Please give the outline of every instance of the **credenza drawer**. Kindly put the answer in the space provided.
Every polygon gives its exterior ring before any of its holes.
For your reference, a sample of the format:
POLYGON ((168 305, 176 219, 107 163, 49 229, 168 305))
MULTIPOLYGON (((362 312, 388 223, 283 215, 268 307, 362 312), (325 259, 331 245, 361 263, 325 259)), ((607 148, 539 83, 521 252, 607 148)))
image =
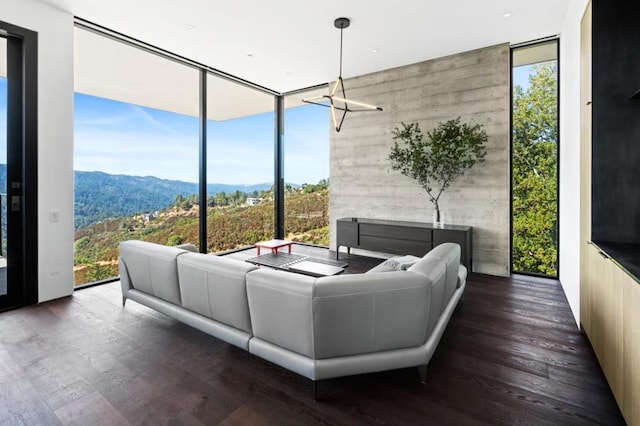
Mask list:
POLYGON ((415 241, 423 241, 432 242, 432 230, 427 228, 409 227, 394 225, 382 225, 361 223, 359 232, 361 240, 364 236, 374 237, 395 239, 415 241))
POLYGON ((399 239, 392 239, 374 236, 362 235, 361 234, 359 247, 369 250, 387 253, 399 253, 417 256, 421 257, 431 250, 432 246, 430 241, 422 241, 399 239))

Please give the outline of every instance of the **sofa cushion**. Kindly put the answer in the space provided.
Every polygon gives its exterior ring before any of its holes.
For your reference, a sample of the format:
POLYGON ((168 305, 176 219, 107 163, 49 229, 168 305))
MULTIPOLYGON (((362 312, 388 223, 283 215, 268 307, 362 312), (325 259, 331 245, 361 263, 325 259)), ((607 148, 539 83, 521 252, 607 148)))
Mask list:
POLYGON ((222 323, 248 332, 252 330, 247 300, 246 283, 246 276, 248 272, 257 269, 254 265, 228 258, 196 253, 188 253, 178 257, 178 273, 182 304, 185 308, 222 323))
POLYGON ((415 256, 409 255, 404 256, 397 256, 386 260, 370 270, 366 273, 373 273, 406 270, 411 266, 420 260, 420 258, 415 256))
POLYGON ((143 241, 132 240, 120 242, 120 257, 127 270, 120 273, 128 273, 129 285, 135 289, 175 304, 180 305, 181 301, 178 281, 177 258, 188 251, 143 241))
POLYGON ((457 288, 461 287, 463 283, 467 282, 466 281, 467 275, 467 270, 465 266, 464 265, 460 265, 458 273, 458 277, 457 288))

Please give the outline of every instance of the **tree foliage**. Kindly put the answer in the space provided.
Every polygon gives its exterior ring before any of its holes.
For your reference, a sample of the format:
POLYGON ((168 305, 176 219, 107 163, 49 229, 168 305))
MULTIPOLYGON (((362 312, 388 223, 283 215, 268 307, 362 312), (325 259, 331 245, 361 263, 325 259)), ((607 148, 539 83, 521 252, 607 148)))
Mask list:
POLYGON ((529 86, 526 90, 519 86, 515 87, 513 93, 513 156, 512 160, 513 176, 513 269, 516 271, 538 273, 553 276, 557 275, 557 145, 558 138, 557 89, 557 73, 555 61, 534 66, 533 71, 529 77, 529 86))
POLYGON ((424 137, 417 123, 406 124, 402 122, 402 129, 396 128, 392 131, 393 135, 394 145, 388 158, 391 162, 393 170, 398 170, 404 175, 417 181, 425 190, 436 209, 438 222, 440 218, 439 200, 444 190, 449 187, 456 178, 462 175, 476 163, 484 161, 486 150, 487 134, 479 124, 473 124, 461 123, 460 117, 439 124, 424 137))

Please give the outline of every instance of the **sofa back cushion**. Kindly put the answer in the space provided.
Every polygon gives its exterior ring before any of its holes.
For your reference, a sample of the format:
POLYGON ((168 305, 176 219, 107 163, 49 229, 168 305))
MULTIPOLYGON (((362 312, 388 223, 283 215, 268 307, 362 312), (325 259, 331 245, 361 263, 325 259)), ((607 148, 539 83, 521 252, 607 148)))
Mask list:
POLYGON ((446 273, 446 264, 442 259, 436 258, 429 258, 425 256, 418 262, 409 268, 407 272, 411 272, 423 275, 431 281, 431 292, 429 300, 429 316, 427 324, 427 335, 429 335, 435 326, 442 312, 445 289, 446 273), (434 269, 435 264, 440 265, 434 269))
POLYGON ((425 274, 406 271, 396 271, 378 274, 355 274, 316 278, 263 268, 250 272, 247 276, 247 290, 254 336, 273 344, 311 358, 322 359, 424 345, 428 336, 432 286, 443 288, 445 272, 445 263, 438 259, 424 261, 431 266, 425 274))
POLYGON ((252 326, 254 336, 268 342, 308 357, 313 357, 313 320, 312 303, 313 287, 316 279, 308 276, 263 268, 250 272, 247 276, 247 292, 252 326))
POLYGON ((442 243, 434 248, 424 256, 429 259, 435 258, 442 259, 446 265, 446 277, 442 304, 441 309, 443 310, 448 303, 458 285, 460 268, 460 259, 461 249, 459 244, 455 243, 442 243))
POLYGON ((246 282, 247 273, 258 268, 248 263, 227 258, 197 253, 187 253, 179 257, 177 261, 180 290, 183 307, 219 322, 250 333, 252 330, 247 299, 246 282))
POLYGON ((431 273, 425 275, 407 271, 395 271, 377 274, 357 274, 318 278, 315 286, 313 300, 314 341, 315 359, 321 359, 420 346, 427 340, 431 292, 434 281, 444 280, 444 263, 435 259, 431 263, 431 273))
POLYGON ((188 252, 184 250, 143 241, 132 240, 120 242, 120 257, 126 271, 120 271, 120 275, 127 274, 130 286, 135 289, 162 299, 168 302, 180 305, 181 301, 178 279, 177 262, 178 257, 188 252))

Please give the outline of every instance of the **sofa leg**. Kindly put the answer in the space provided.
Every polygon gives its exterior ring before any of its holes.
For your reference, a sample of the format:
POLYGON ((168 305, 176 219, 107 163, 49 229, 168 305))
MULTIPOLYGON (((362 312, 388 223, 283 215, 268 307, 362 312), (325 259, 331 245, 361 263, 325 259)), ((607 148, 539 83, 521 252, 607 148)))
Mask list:
POLYGON ((417 367, 420 380, 422 384, 426 385, 427 383, 427 365, 421 365, 417 367))
POLYGON ((127 298, 123 296, 122 299, 122 305, 124 308, 127 299, 125 299, 127 298))
POLYGON ((317 381, 314 380, 313 383, 313 401, 316 402, 317 398, 317 381))

